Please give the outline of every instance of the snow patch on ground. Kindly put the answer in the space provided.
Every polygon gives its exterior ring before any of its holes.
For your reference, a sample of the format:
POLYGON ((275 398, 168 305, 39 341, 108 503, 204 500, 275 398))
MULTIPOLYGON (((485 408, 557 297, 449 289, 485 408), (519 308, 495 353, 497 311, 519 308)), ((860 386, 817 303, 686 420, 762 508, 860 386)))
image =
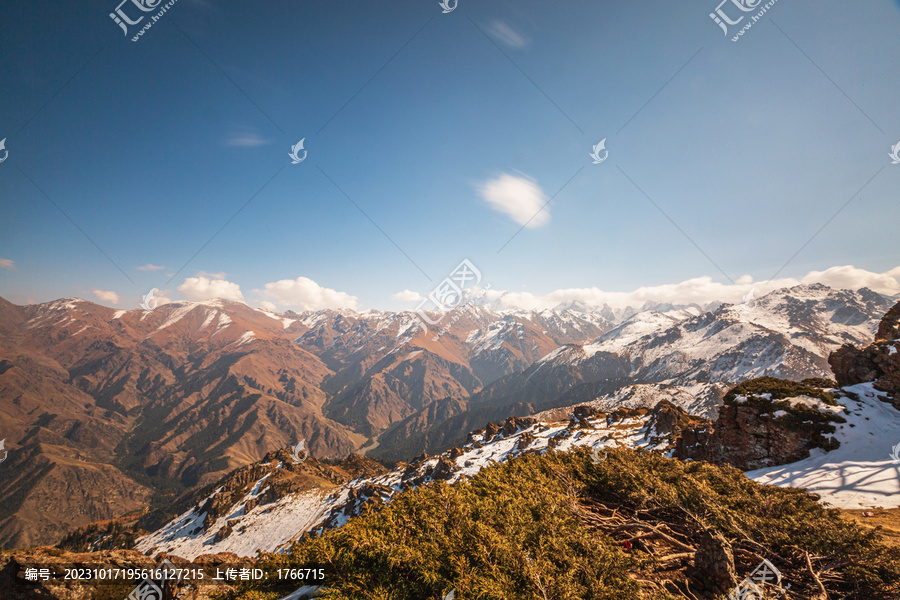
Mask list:
POLYGON ((788 398, 784 400, 791 403, 792 406, 802 405, 807 407, 816 409, 820 412, 825 412, 840 413, 845 409, 841 406, 833 406, 826 403, 820 399, 808 396, 802 395, 801 396, 788 398))
POLYGON ((891 447, 900 442, 900 411, 880 399, 882 395, 868 383, 844 388, 859 395, 860 401, 846 400, 847 410, 843 415, 848 423, 836 424, 837 430, 834 436, 841 444, 839 448, 830 452, 816 449, 809 458, 790 464, 747 472, 748 477, 765 484, 806 488, 822 497, 822 501, 836 507, 847 509, 900 507, 900 464, 891 459, 891 447))
POLYGON ((232 344, 238 347, 242 346, 251 342, 255 339, 255 332, 251 331, 247 331, 239 338, 234 342, 232 344))
POLYGON ((254 309, 267 317, 274 320, 282 322, 283 329, 287 329, 291 325, 299 319, 292 319, 285 317, 273 312, 260 308, 254 309))
POLYGON ((330 504, 327 493, 322 490, 316 489, 287 496, 274 503, 257 506, 245 514, 244 509, 247 499, 260 495, 262 479, 247 496, 232 507, 228 515, 220 517, 205 531, 201 530, 207 513, 193 510, 183 514, 159 530, 139 540, 136 549, 145 553, 155 548, 155 552, 165 551, 190 560, 200 555, 221 552, 233 552, 240 556, 255 556, 257 550, 274 551, 281 545, 290 543, 298 534, 308 531, 320 525, 330 504), (215 535, 227 525, 227 520, 239 519, 230 535, 222 540, 215 542, 215 535))
MULTIPOLYGON (((273 503, 258 505, 249 511, 245 510, 247 501, 260 496, 265 490, 265 476, 258 481, 247 495, 230 507, 228 514, 219 518, 204 531, 203 526, 207 514, 196 508, 181 515, 159 530, 140 539, 135 547, 142 552, 166 552, 192 560, 200 555, 221 552, 233 552, 241 556, 255 556, 258 549, 264 552, 283 551, 302 535, 321 529, 326 522, 337 527, 343 526, 352 517, 346 509, 352 492, 370 484, 387 488, 391 497, 406 488, 402 470, 395 470, 381 476, 357 479, 332 490, 315 489, 285 496, 273 503), (215 541, 216 534, 226 526, 229 520, 233 521, 231 534, 219 541, 215 541)), ((523 452, 544 452, 553 447, 562 451, 570 451, 578 447, 602 448, 626 446, 654 449, 666 449, 654 445, 646 426, 650 413, 638 418, 628 417, 608 424, 606 419, 586 419, 579 428, 570 429, 568 421, 551 423, 539 422, 510 435, 498 434, 490 439, 485 439, 486 433, 476 437, 462 448, 462 454, 454 461, 457 468, 445 481, 452 483, 464 476, 470 477, 492 464, 503 462, 523 452)), ((439 457, 432 457, 424 466, 437 466, 439 457)), ((426 476, 424 484, 432 479, 426 476)))

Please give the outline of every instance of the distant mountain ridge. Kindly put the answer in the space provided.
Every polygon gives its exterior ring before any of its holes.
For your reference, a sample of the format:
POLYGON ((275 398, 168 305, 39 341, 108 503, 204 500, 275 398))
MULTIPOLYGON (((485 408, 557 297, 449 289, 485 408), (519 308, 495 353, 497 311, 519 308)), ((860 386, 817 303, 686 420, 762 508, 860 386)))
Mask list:
MULTIPOLYGON (((650 311, 638 313, 589 343, 563 345, 522 371, 500 379, 463 402, 459 410, 451 410, 452 400, 441 400, 446 409, 428 408, 431 413, 450 413, 443 422, 430 422, 423 429, 413 423, 420 418, 416 414, 383 435, 374 455, 399 459, 413 447, 422 447, 431 452, 459 443, 461 433, 487 420, 525 414, 625 394, 630 386, 646 384, 673 386, 691 393, 679 395, 665 391, 661 396, 698 415, 714 418, 726 387, 747 379, 766 375, 796 380, 813 377, 831 377, 828 354, 845 344, 866 345, 893 301, 868 289, 856 291, 834 290, 818 283, 779 290, 757 299, 752 308, 725 304, 710 313, 693 306, 664 312, 650 311)), ((659 397, 647 396, 651 406, 659 397)))

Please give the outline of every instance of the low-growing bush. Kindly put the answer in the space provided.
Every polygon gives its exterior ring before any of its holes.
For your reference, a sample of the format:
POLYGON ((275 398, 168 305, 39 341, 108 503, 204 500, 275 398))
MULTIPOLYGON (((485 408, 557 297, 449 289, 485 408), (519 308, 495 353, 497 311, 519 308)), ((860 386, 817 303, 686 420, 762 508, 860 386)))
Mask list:
MULTIPOLYGON (((576 506, 603 505, 665 526, 689 539, 709 530, 722 535, 734 548, 750 548, 744 552, 769 557, 794 585, 793 598, 814 584, 808 576, 805 553, 832 570, 825 582, 831 596, 857 600, 886 600, 900 598, 900 550, 881 545, 876 534, 841 519, 837 511, 825 509, 803 491, 764 486, 747 479, 739 470, 698 462, 681 462, 652 453, 625 449, 609 450, 607 459, 597 464, 585 448, 571 453, 530 454, 485 469, 472 479, 451 484, 435 483, 402 493, 388 505, 351 520, 345 526, 300 540, 285 554, 264 556, 263 566, 268 569, 322 566, 328 574, 328 587, 322 598, 337 600, 440 600, 453 588, 457 599, 542 600, 546 598, 596 600, 657 599, 690 597, 637 583, 654 558, 614 539, 615 532, 587 528, 576 506)), ((300 586, 259 582, 245 585, 234 597, 244 600, 276 600, 300 586)), ((754 565, 742 561, 737 570, 745 576, 754 565)))

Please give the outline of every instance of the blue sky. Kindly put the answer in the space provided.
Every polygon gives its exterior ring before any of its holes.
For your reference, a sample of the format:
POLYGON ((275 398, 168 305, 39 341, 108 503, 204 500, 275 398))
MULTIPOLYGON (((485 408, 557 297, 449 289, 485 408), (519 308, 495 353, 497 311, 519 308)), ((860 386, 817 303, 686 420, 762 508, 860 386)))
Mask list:
MULTIPOLYGON (((797 2, 780 0, 735 43, 709 17, 719 2, 554 2, 462 1, 446 15, 436 1, 382 3, 341 1, 248 3, 179 0, 135 43, 130 39, 150 17, 124 33, 109 17, 118 1, 6 3, 0 10, 4 58, 0 134, 10 155, 0 166, 0 295, 18 304, 76 296, 130 309, 153 287, 172 299, 225 295, 280 309, 331 306, 414 308, 392 294, 426 295, 465 257, 477 265, 492 290, 559 299, 569 290, 627 294, 646 287, 668 295, 676 284, 695 282, 693 294, 732 296, 779 273, 779 281, 808 281, 814 271, 827 283, 875 283, 886 293, 900 291, 896 235, 900 170, 887 155, 899 141, 900 6, 891 0, 797 2), (609 157, 595 166, 588 153, 604 137, 609 157), (307 159, 294 166, 287 153, 303 137, 307 159), (553 197, 547 208, 524 227, 525 216, 553 197)), ((748 15, 728 1, 721 9, 735 18, 748 15)), ((133 19, 142 14, 130 1, 121 9, 133 19)))

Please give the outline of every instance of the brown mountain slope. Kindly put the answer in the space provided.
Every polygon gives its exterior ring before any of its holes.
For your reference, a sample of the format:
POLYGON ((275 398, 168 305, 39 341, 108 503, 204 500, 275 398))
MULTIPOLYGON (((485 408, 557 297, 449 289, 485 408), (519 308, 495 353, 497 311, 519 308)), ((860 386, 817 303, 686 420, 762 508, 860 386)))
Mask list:
POLYGON ((221 301, 164 305, 153 311, 117 311, 87 302, 72 299, 25 307, 0 303, 0 417, 10 459, 0 467, 0 475, 7 484, 0 515, 3 520, 1 543, 5 546, 51 542, 71 526, 120 515, 146 504, 152 489, 176 491, 216 480, 227 471, 263 457, 269 450, 306 438, 313 453, 319 456, 345 456, 365 440, 322 415, 326 397, 319 384, 331 372, 316 358, 288 339, 301 331, 242 304, 221 301), (52 518, 34 511, 53 494, 71 498, 71 505, 61 506, 52 518), (17 459, 29 455, 28 470, 16 472, 17 459))
MULTIPOLYGON (((5 516, 0 522, 0 543, 5 547, 22 547, 57 539, 76 526, 120 516, 147 506, 154 491, 137 483, 112 465, 91 461, 64 440, 60 440, 61 444, 38 442, 33 438, 7 461, 0 472, 0 508, 5 516)), ((38 438, 52 438, 56 435, 45 430, 38 434, 38 438)))
POLYGON ((146 310, 116 310, 79 299, 63 299, 38 305, 16 306, 0 298, 0 434, 14 459, 25 455, 53 476, 12 472, 18 462, 12 459, 0 467, 0 477, 19 477, 0 501, 0 543, 5 546, 53 542, 60 532, 87 521, 118 516, 151 503, 165 503, 183 491, 213 482, 230 470, 258 460, 269 451, 305 438, 314 457, 344 457, 389 427, 443 398, 464 400, 483 387, 485 379, 527 366, 533 359, 575 336, 581 342, 608 329, 606 322, 596 315, 539 313, 505 316, 477 307, 462 307, 444 317, 445 330, 424 331, 413 313, 330 311, 278 315, 229 301, 177 302, 146 310), (48 522, 30 507, 40 505, 43 489, 55 489, 54 477, 71 487, 72 504, 48 522), (108 511, 98 510, 107 501, 108 511))
POLYGON ((372 437, 394 423, 416 413, 435 401, 447 398, 463 400, 499 378, 525 369, 536 360, 563 344, 593 339, 609 329, 611 324, 602 316, 572 311, 546 311, 515 314, 500 314, 478 306, 466 305, 447 312, 437 325, 425 331, 415 313, 327 311, 302 320, 310 329, 296 340, 300 345, 320 357, 336 373, 324 382, 324 388, 331 397, 326 407, 326 415, 372 437))

